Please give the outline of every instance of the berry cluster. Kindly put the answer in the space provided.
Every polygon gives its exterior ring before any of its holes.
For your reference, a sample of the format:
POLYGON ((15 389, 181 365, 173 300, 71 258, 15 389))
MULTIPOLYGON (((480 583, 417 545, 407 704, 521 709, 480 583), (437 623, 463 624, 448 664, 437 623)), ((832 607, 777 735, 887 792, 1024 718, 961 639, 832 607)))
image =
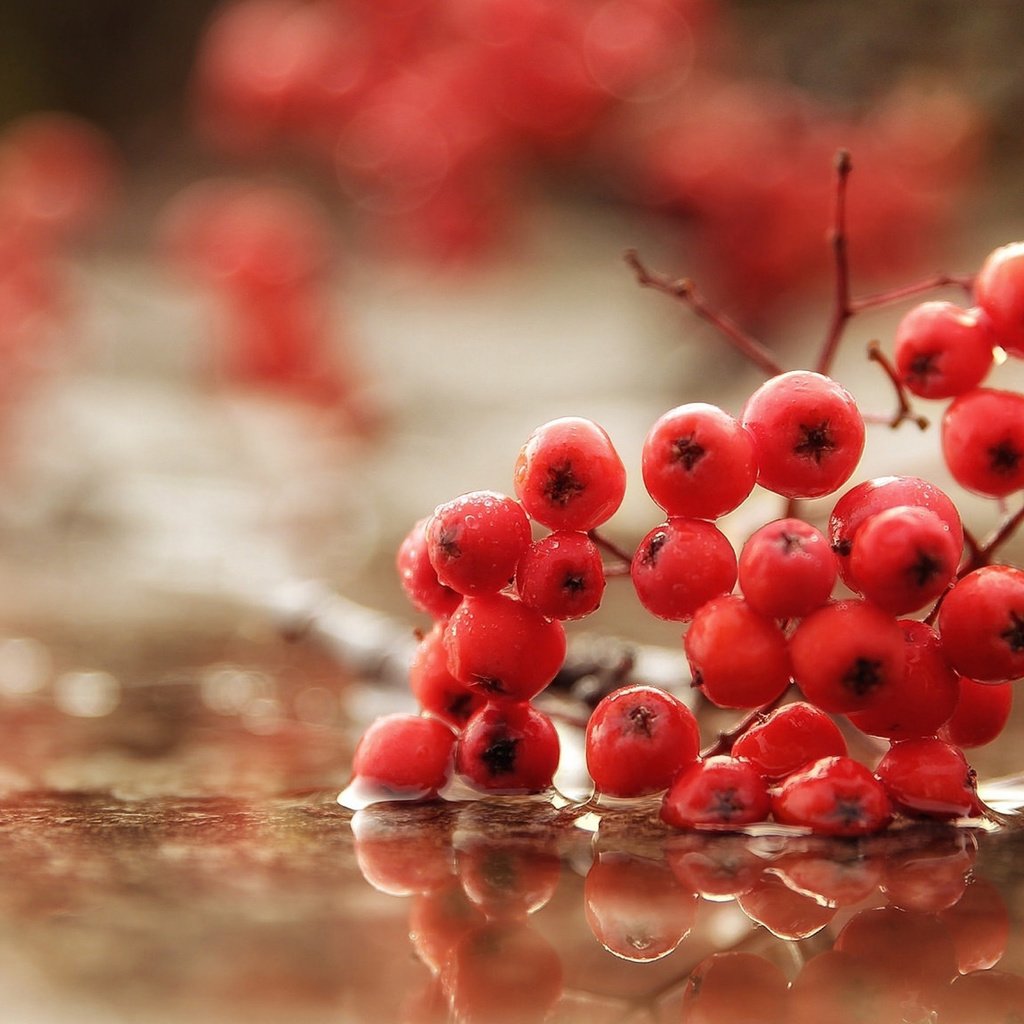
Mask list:
MULTIPOLYGON (((659 619, 686 624, 683 642, 694 685, 713 706, 751 711, 737 727, 702 751, 699 725, 691 709, 668 692, 642 683, 617 688, 597 704, 586 726, 586 763, 599 796, 631 799, 661 794, 661 820, 680 829, 736 829, 770 819, 829 835, 860 835, 884 829, 897 816, 950 820, 986 814, 964 751, 995 739, 1009 720, 1013 681, 1024 676, 1024 570, 993 560, 1024 514, 1010 513, 992 539, 982 543, 965 530, 954 501, 934 484, 912 475, 868 479, 846 490, 865 445, 865 419, 850 393, 824 372, 800 370, 775 373, 746 400, 738 417, 703 402, 679 406, 656 420, 642 445, 642 482, 666 516, 627 553, 597 532, 619 507, 627 485, 623 465, 604 429, 589 420, 565 417, 539 427, 522 448, 513 473, 516 497, 475 491, 445 503, 415 526, 398 551, 398 569, 408 598, 437 621, 421 643, 409 676, 425 716, 393 716, 374 725, 356 750, 355 775, 382 787, 385 797, 436 796, 453 770, 472 786, 489 793, 532 793, 550 788, 559 757, 557 732, 533 701, 557 675, 567 649, 563 623, 597 609, 608 577, 629 575, 641 606, 659 619), (754 531, 738 554, 715 521, 744 502, 756 485, 786 498, 788 514, 754 531), (859 733, 889 741, 889 750, 871 767, 851 756, 845 736, 859 733), (839 495, 821 530, 796 515, 801 501, 839 495)), ((905 392, 953 399, 943 418, 942 450, 954 479, 975 492, 1001 499, 1024 487, 1024 398, 1014 392, 980 387, 998 352, 1024 356, 1024 243, 993 252, 978 275, 971 310, 927 301, 907 314, 896 333, 895 365, 885 364, 905 406, 905 392)))

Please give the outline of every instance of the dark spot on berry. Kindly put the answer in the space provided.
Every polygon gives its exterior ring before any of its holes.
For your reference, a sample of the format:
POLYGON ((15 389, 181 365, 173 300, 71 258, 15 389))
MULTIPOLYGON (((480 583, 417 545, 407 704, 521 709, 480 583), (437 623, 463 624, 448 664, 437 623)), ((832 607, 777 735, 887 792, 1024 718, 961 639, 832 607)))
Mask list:
POLYGON ((703 458, 706 453, 705 449, 694 438, 693 434, 673 440, 671 445, 673 462, 681 463, 687 471, 692 471, 698 462, 703 458))
POLYGON ((668 534, 663 531, 659 531, 650 538, 642 555, 642 561, 644 565, 652 566, 656 565, 659 553, 662 548, 668 540, 668 534))
POLYGON ((505 691, 505 684, 500 678, 494 677, 481 676, 477 675, 474 680, 478 687, 486 693, 493 694, 503 694, 505 691))
POLYGON ((854 661, 845 675, 841 679, 842 684, 849 690, 859 697, 867 695, 884 681, 881 671, 882 665, 881 661, 862 657, 858 657, 854 661))
POLYGON ((941 561, 924 550, 918 550, 916 559, 907 569, 907 573, 913 581, 914 585, 920 588, 926 587, 943 568, 941 561))
POLYGON ((919 353, 913 357, 907 370, 907 378, 916 382, 925 382, 931 377, 939 375, 940 371, 938 365, 938 353, 934 352, 919 353))
POLYGON ((691 669, 691 688, 699 688, 703 686, 704 682, 702 672, 698 669, 691 669))
POLYGON ((515 892, 518 881, 518 873, 513 859, 503 850, 488 851, 482 867, 482 874, 489 888, 498 892, 515 892))
POLYGON ((988 449, 989 465, 991 470, 996 474, 1006 476, 1014 474, 1018 469, 1021 460, 1022 452, 1010 441, 1005 439, 988 449))
POLYGON ((852 548, 852 540, 848 539, 841 539, 830 545, 833 552, 840 557, 847 557, 851 554, 852 548))
POLYGON ((502 736, 492 741, 480 755, 480 759, 484 764, 492 777, 512 773, 516 767, 518 740, 506 736, 502 736))
POLYGON ((632 724, 633 731, 644 735, 648 737, 652 736, 652 724, 657 716, 653 711, 643 704, 640 704, 631 709, 628 713, 628 717, 632 724))
POLYGON ((573 596, 581 593, 586 589, 586 581, 583 575, 570 573, 564 579, 561 588, 573 596))
POLYGON ((465 721, 471 712, 473 703, 473 699, 471 694, 467 692, 463 692, 456 695, 447 703, 446 708, 447 712, 454 718, 459 721, 465 721))
POLYGON ((1016 612, 1011 610, 1009 614, 1010 616, 1010 624, 1007 629, 1000 633, 1000 637, 1005 640, 1013 653, 1018 653, 1024 649, 1024 618, 1016 612))
POLYGON ((804 546, 804 540, 800 536, 783 531, 778 537, 779 545, 785 554, 790 554, 796 551, 802 550, 804 546))
POLYGON ((549 467, 547 475, 547 481, 543 489, 543 494, 550 504, 564 508, 574 499, 586 490, 585 484, 578 479, 573 470, 572 464, 568 459, 556 465, 549 467))
POLYGON ((834 820, 845 826, 857 825, 863 821, 863 810, 860 799, 856 796, 837 796, 834 807, 830 816, 834 820))
POLYGON ((708 806, 708 813, 721 820, 728 821, 745 810, 745 804, 738 796, 735 787, 731 787, 723 789, 715 790, 708 806))
POLYGON ((828 419, 818 424, 809 426, 804 424, 799 425, 800 437, 793 449, 794 453, 806 458, 813 459, 818 466, 828 454, 836 449, 836 444, 831 435, 828 419))
POLYGON ((449 560, 454 560, 461 557, 461 548, 458 542, 460 531, 458 527, 453 526, 443 528, 438 538, 438 547, 445 558, 449 560))

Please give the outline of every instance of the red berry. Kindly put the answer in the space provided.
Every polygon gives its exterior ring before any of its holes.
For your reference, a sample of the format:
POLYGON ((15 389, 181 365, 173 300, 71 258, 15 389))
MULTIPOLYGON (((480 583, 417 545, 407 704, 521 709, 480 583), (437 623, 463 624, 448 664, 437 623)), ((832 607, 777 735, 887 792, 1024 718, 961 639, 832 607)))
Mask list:
POLYGON ((954 397, 979 385, 993 364, 993 349, 997 342, 988 316, 978 308, 966 310, 944 301, 929 301, 916 306, 905 315, 897 328, 894 345, 894 361, 899 378, 911 392, 924 398, 935 399, 954 397))
POLYGON ((834 1024, 862 1024, 866 1022, 899 1021, 904 1020, 899 994, 873 966, 852 955, 833 949, 828 949, 805 962, 790 989, 792 1016, 786 1024, 820 1024, 824 1021, 834 1024))
POLYGON ((943 457, 953 477, 966 489, 985 496, 1004 497, 1024 487, 1024 395, 1015 392, 985 388, 977 388, 961 395, 950 404, 943 417, 941 438, 943 457))
POLYGON ((850 721, 864 733, 894 740, 933 735, 953 714, 960 692, 959 678, 946 661, 937 633, 926 624, 911 620, 902 620, 898 623, 904 635, 906 658, 904 672, 899 680, 885 690, 871 706, 863 711, 849 713, 850 721))
POLYGON ((704 899, 714 902, 727 901, 752 888, 765 868, 765 862, 751 847, 749 837, 730 834, 689 833, 674 837, 666 848, 666 860, 683 887, 697 892, 704 899))
POLYGON ((893 507, 905 505, 923 507, 936 513, 948 527, 958 553, 963 549, 963 529, 959 514, 953 501, 936 486, 920 478, 904 476, 888 476, 865 481, 846 492, 837 502, 830 516, 828 532, 829 541, 836 556, 840 573, 846 583, 851 583, 849 560, 854 539, 861 526, 872 516, 893 507))
POLYGON ((403 590, 414 606, 437 619, 445 619, 455 611, 462 598, 460 594, 440 582, 427 554, 426 531, 427 519, 417 522, 398 548, 396 559, 396 565, 403 590))
POLYGON ((998 344, 1013 355, 1024 355, 1024 243, 1015 242, 996 249, 987 257, 974 281, 974 292, 977 303, 989 315, 998 344))
POLYGON ((831 594, 837 574, 836 558, 823 534, 812 526, 800 520, 789 518, 769 523, 752 534, 741 551, 738 563, 738 578, 739 586, 751 607, 769 617, 783 619, 802 617, 826 603, 831 594))
POLYGON ((945 655, 956 670, 969 678, 986 682, 1000 682, 1024 677, 1024 571, 1008 565, 984 566, 963 577, 946 596, 939 610, 938 626, 945 655))
POLYGON ((657 617, 669 620, 688 621, 706 601, 732 591, 736 578, 736 556, 728 540, 713 524, 700 520, 673 517, 648 533, 638 545, 631 564, 631 575, 638 598, 645 608, 657 617))
POLYGON ((353 774, 356 779, 380 789, 383 799, 432 799, 448 781, 452 772, 455 732, 438 719, 399 713, 378 718, 366 731, 357 744, 353 758, 353 774))
POLYGON ((594 422, 584 418, 567 417, 548 422, 535 430, 519 452, 514 471, 515 491, 529 515, 538 522, 552 529, 588 531, 602 524, 617 510, 624 496, 626 481, 625 469, 606 432, 594 422))
POLYGON ((507 920, 522 919, 544 907, 554 894, 561 878, 562 862, 556 853, 539 845, 535 840, 517 843, 507 838, 488 835, 473 835, 458 848, 458 873, 464 891, 473 904, 481 909, 489 920, 507 920))
POLYGON ((941 991, 937 1007, 942 1024, 1015 1024, 1015 1019, 1019 1019, 1024 1001, 1024 978, 1019 973, 997 970, 982 970, 966 974, 954 979, 951 985, 941 991))
POLYGON ((516 572, 516 590, 524 604, 534 608, 546 617, 565 620, 581 618, 593 612, 600 606, 606 583, 601 553, 596 544, 584 533, 572 531, 556 531, 530 545, 520 558, 516 572))
POLYGON ((457 771, 476 787, 490 792, 507 794, 542 792, 550 787, 559 761, 559 742, 556 730, 548 717, 527 703, 489 702, 469 719, 458 741, 456 759, 457 771))
POLYGON ((504 588, 513 578, 518 561, 531 539, 530 525, 523 508, 513 499, 492 491, 475 491, 460 496, 437 507, 426 525, 427 552, 441 582, 462 594, 471 595, 494 593, 504 588))
POLYGON ((766 488, 789 498, 811 498, 825 496, 840 487, 851 475, 859 462, 864 444, 864 422, 853 397, 833 379, 808 371, 792 371, 771 378, 751 395, 743 408, 742 423, 753 434, 759 470, 759 483, 766 488))
POLYGON ((946 819, 968 816, 978 810, 975 774, 960 749, 937 738, 908 739, 894 744, 876 767, 876 772, 897 809, 912 816, 946 819))
POLYGON ((829 924, 836 915, 836 909, 819 901, 810 894, 790 888, 783 878, 773 872, 765 871, 751 889, 737 897, 737 904, 750 920, 766 929, 777 937, 789 940, 798 940, 807 938, 819 932, 829 924))
POLYGON ((890 904, 904 910, 925 913, 938 913, 951 907, 963 897, 976 860, 976 840, 964 831, 952 830, 938 835, 932 841, 917 844, 912 848, 896 851, 885 859, 883 889, 890 904))
POLYGON ((1000 735, 1008 722, 1012 707, 1014 683, 983 683, 959 676, 958 687, 959 698, 952 716, 937 732, 940 738, 961 748, 972 748, 988 744, 1000 735))
POLYGON ((940 596, 954 579, 961 553, 946 523, 935 513, 925 508, 912 506, 895 506, 871 516, 864 522, 854 538, 849 563, 850 585, 874 604, 893 615, 904 614, 917 610, 940 596))
POLYGON ((761 721, 754 724, 734 742, 732 754, 750 761, 769 780, 782 779, 812 762, 826 757, 846 755, 847 745, 839 728, 830 716, 813 705, 802 702, 795 702, 773 711, 761 721))
POLYGON ((763 821, 768 817, 770 806, 766 783, 755 767, 748 762, 737 758, 721 755, 698 761, 678 774, 663 798, 660 815, 663 821, 676 828, 735 829, 747 824, 763 821))
POLYGON ((528 700, 547 686, 557 673, 565 657, 566 643, 564 629, 560 622, 548 620, 535 610, 510 597, 499 594, 465 598, 446 626, 444 640, 448 656, 448 667, 454 677, 490 698, 505 698, 511 700, 528 700))
POLYGON ((691 670, 694 686, 700 687, 705 696, 719 708, 754 708, 770 703, 781 695, 789 685, 791 673, 786 637, 774 621, 759 614, 739 595, 727 595, 707 601, 697 611, 684 638, 684 647, 691 670))
POLYGON ((952 936, 957 952, 960 974, 993 968, 1005 954, 1010 931, 1010 921, 1006 903, 999 889, 985 878, 974 877, 961 898, 956 904, 940 912, 940 918, 952 936))
POLYGON ((844 755, 821 759, 790 775, 772 795, 771 808, 776 820, 782 823, 807 827, 822 835, 847 836, 871 834, 886 827, 893 816, 890 801, 883 786, 864 765, 844 755))
POLYGON ((703 403, 690 403, 667 412, 652 427, 644 442, 642 452, 642 471, 644 483, 652 498, 671 516, 683 516, 702 519, 714 519, 736 509, 750 493, 758 476, 752 437, 734 418, 715 406, 703 403))
POLYGON ((695 1024, 739 1024, 744 1021, 760 1024, 783 1024, 789 1020, 787 979, 779 967, 764 957, 748 952, 722 952, 713 954, 697 964, 689 978, 683 993, 683 1021, 695 1024))
POLYGON ((598 792, 615 797, 637 797, 665 790, 678 771, 696 760, 700 745, 699 729, 692 711, 671 694, 652 686, 638 684, 613 691, 598 704, 588 722, 585 740, 587 766, 598 792))
POLYGON ((480 692, 475 692, 449 673, 447 653, 444 644, 444 624, 436 623, 432 630, 425 636, 418 646, 409 668, 409 683, 414 696, 424 711, 439 718, 455 729, 460 729, 475 710, 482 706, 486 698, 480 692))
POLYGON ((794 677, 808 701, 827 711, 840 713, 863 710, 882 697, 886 690, 899 683, 904 669, 905 654, 903 633, 893 618, 871 605, 858 600, 843 600, 824 607, 802 620, 790 640, 790 652, 794 677))

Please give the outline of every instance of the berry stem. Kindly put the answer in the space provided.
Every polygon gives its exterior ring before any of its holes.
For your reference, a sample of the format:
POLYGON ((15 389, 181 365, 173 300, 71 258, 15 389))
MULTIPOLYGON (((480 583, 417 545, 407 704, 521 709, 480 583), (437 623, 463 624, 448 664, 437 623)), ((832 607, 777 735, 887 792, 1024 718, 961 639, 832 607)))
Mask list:
POLYGON ((914 422, 921 430, 926 430, 930 423, 926 417, 914 413, 905 388, 890 360, 886 357, 878 341, 871 341, 868 346, 868 358, 880 366, 890 381, 896 394, 898 405, 896 413, 890 417, 882 417, 877 419, 869 414, 865 415, 865 421, 886 423, 893 430, 906 421, 914 422))
POLYGON ((961 577, 976 569, 989 564, 1000 547, 1013 537, 1024 521, 1024 504, 1017 511, 1006 514, 1001 522, 991 534, 980 543, 965 530, 965 537, 970 553, 965 565, 957 575, 961 577))
POLYGON ((937 289, 956 286, 963 289, 969 298, 973 290, 973 277, 969 275, 937 274, 911 284, 850 300, 849 306, 851 315, 897 303, 937 289))
POLYGON ((633 555, 628 551, 600 533, 595 529, 591 529, 588 533, 589 538, 600 548, 628 567, 632 564, 633 555))
POLYGON ((723 337, 742 355, 763 371, 769 378, 784 372, 782 367, 763 344, 743 330, 736 322, 726 315, 711 308, 700 295, 692 281, 685 278, 673 279, 647 268, 633 248, 624 253, 624 260, 633 270, 640 286, 653 288, 688 305, 697 315, 716 328, 723 337))
POLYGON ((788 687, 785 691, 772 701, 762 707, 752 710, 730 729, 719 732, 716 740, 702 751, 700 757, 706 758, 730 753, 736 741, 754 725, 781 705, 792 687, 788 687))
POLYGON ((846 227, 846 203, 847 183, 853 165, 848 150, 840 149, 835 156, 836 185, 835 189, 831 241, 835 271, 835 284, 833 312, 827 334, 820 353, 816 369, 823 374, 829 373, 846 324, 853 314, 850 293, 850 281, 847 232, 846 227))

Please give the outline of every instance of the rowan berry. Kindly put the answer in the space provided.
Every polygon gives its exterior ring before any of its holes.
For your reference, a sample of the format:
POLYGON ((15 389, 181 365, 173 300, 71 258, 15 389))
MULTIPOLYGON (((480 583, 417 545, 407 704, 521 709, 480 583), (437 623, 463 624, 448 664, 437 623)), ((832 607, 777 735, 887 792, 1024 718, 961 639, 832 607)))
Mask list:
POLYGON ((946 661, 937 632, 925 623, 900 619, 899 624, 905 640, 905 666, 902 675, 881 693, 868 709, 848 714, 850 720, 861 732, 894 740, 934 735, 953 714, 961 693, 959 678, 946 661))
POLYGON ((816 498, 833 492, 851 476, 861 458, 865 436, 863 419, 853 397, 840 385, 829 377, 808 371, 791 371, 769 379, 751 395, 744 406, 741 422, 753 436, 759 471, 758 482, 764 487, 789 498, 816 498))
POLYGON ((985 496, 1004 497, 1024 487, 1024 396, 1016 392, 986 388, 976 388, 959 396, 947 408, 942 420, 941 443, 944 460, 954 478, 966 489, 985 496))
POLYGON ((455 734, 450 727, 438 719, 402 713, 395 713, 379 718, 369 726, 357 744, 353 758, 353 775, 356 780, 379 791, 379 800, 433 799, 449 780, 453 765, 455 734))
POLYGON ((673 838, 666 847, 666 860, 683 887, 696 892, 704 899, 713 902, 729 901, 752 888, 765 868, 765 862, 752 848, 749 837, 724 833, 683 833, 673 838))
POLYGON ((791 853, 784 853, 772 861, 771 871, 782 879, 790 889, 812 896, 820 904, 837 908, 860 904, 876 895, 880 885, 883 869, 881 858, 868 855, 856 845, 849 846, 834 843, 829 835, 817 839, 809 838, 801 841, 791 853))
POLYGON ((795 702, 777 709, 753 725, 737 738, 733 745, 732 754, 750 761, 768 780, 780 780, 811 763, 826 757, 847 755, 847 745, 841 731, 832 718, 814 705, 803 702, 795 702))
POLYGON ((765 871, 751 889, 737 897, 737 904, 750 920, 766 929, 777 937, 788 940, 800 940, 816 934, 828 925, 836 915, 836 908, 822 903, 807 893, 794 890, 787 885, 783 878, 773 872, 765 871))
POLYGON ((771 808, 765 781, 752 763, 734 757, 720 755, 697 761, 678 774, 663 797, 660 814, 661 819, 672 827, 734 830, 748 824, 765 820, 771 808))
POLYGON ((547 619, 538 612, 510 596, 498 594, 465 598, 445 626, 444 641, 448 656, 448 668, 454 677, 491 699, 528 700, 544 689, 557 673, 565 657, 566 642, 564 629, 560 622, 547 619))
POLYGON ((781 695, 789 685, 791 673, 787 642, 784 634, 774 621, 759 614, 739 595, 728 595, 707 601, 696 612, 684 639, 684 648, 691 670, 693 682, 713 704, 725 708, 754 708, 770 703, 781 695))
POLYGON ((947 524, 935 513, 925 508, 905 505, 893 507, 877 513, 864 522, 854 538, 849 561, 849 584, 876 606, 893 615, 904 614, 917 610, 939 597, 954 579, 961 555, 947 524))
POLYGON ((984 682, 1000 682, 1024 677, 1024 571, 1009 565, 992 565, 980 568, 961 578, 945 597, 939 609, 938 626, 944 653, 953 667, 965 677, 984 682))
POLYGON ((781 823, 807 827, 822 835, 851 836, 871 834, 884 828, 892 818, 892 808, 884 787, 865 766, 847 756, 834 756, 821 759, 788 776, 772 794, 771 807, 774 817, 781 823))
POLYGON ((840 575, 850 585, 849 561, 855 536, 863 524, 872 516, 893 507, 906 505, 926 508, 936 513, 949 528, 956 551, 961 552, 963 548, 963 529, 959 513, 952 499, 932 483, 917 477, 907 476, 886 476, 865 481, 848 490, 836 503, 830 516, 827 537, 836 556, 840 575))
POLYGON ((532 540, 529 521, 521 505, 512 499, 494 491, 474 491, 460 496, 437 507, 426 525, 427 554, 441 582, 464 595, 496 593, 510 583, 521 555, 532 540))
POLYGON ((426 530, 427 518, 417 522, 400 544, 396 557, 396 566, 402 587, 407 597, 415 607, 437 619, 446 619, 455 611, 463 596, 440 582, 427 553, 426 530))
POLYGON ((632 581, 641 604, 655 616, 666 620, 688 621, 704 602, 731 591, 736 581, 736 557, 733 548, 723 533, 712 524, 701 520, 673 517, 649 532, 638 545, 631 564, 632 581))
POLYGON ((514 470, 514 482, 516 494, 531 517, 550 529, 588 531, 602 524, 617 510, 625 494, 626 478, 625 469, 607 433, 590 419, 567 417, 550 421, 535 430, 519 452, 514 470))
POLYGON ((1001 960, 1006 951, 1010 930, 1010 921, 1006 902, 999 889, 985 878, 974 876, 960 899, 952 906, 940 912, 939 916, 951 935, 956 947, 959 972, 963 974, 992 968, 1001 960))
POLYGON ((448 669, 448 658, 444 643, 444 623, 435 623, 434 627, 420 642, 410 664, 409 675, 410 690, 424 711, 439 718, 455 729, 460 729, 472 713, 484 704, 486 699, 482 693, 472 690, 464 683, 452 676, 448 669))
POLYGON ((893 618, 868 603, 851 599, 827 605, 803 619, 790 639, 790 655, 795 679, 807 700, 826 711, 841 713, 863 710, 875 702, 902 677, 906 657, 903 633, 893 618))
POLYGON ((702 519, 715 519, 737 508, 751 492, 758 476, 752 436, 731 416, 715 406, 703 403, 690 403, 666 412, 652 427, 643 444, 641 465, 644 483, 652 498, 671 516, 683 516, 702 519))
POLYGON ((456 767, 461 776, 479 789, 502 794, 538 793, 550 788, 559 760, 559 739, 553 724, 547 715, 525 702, 500 701, 488 703, 470 718, 458 740, 456 751, 456 767))
POLYGON ((481 909, 489 920, 507 920, 524 919, 547 904, 557 889, 562 874, 562 863, 557 853, 534 842, 514 842, 505 837, 474 836, 459 846, 457 860, 458 874, 464 891, 473 904, 481 909))
POLYGON ((883 889, 890 904, 903 910, 936 914, 955 905, 963 896, 976 860, 976 840, 960 829, 935 835, 934 839, 894 853, 884 861, 883 889))
POLYGON ((599 793, 620 798, 644 796, 665 790, 680 769, 693 763, 698 757, 700 745, 699 729, 693 712, 674 696, 653 686, 638 684, 615 690, 598 704, 588 722, 585 739, 586 758, 588 770, 599 793))
POLYGON ((980 308, 962 309, 949 302, 931 301, 916 306, 905 315, 896 330, 894 345, 894 363, 900 379, 912 393, 928 399, 951 398, 979 386, 993 364, 993 348, 997 344, 989 317, 980 308))
POLYGON ((738 584, 749 605, 763 615, 779 619, 799 618, 824 605, 830 597, 837 575, 836 558, 823 534, 813 526, 797 519, 787 518, 767 524, 753 533, 742 548, 738 562, 738 584))
POLYGON ((958 700, 952 715, 938 731, 939 738, 961 748, 973 748, 990 743, 1001 734, 1007 723, 1012 709, 1014 683, 983 683, 959 676, 958 685, 958 700))
POLYGON ((354 852, 359 869, 365 880, 377 890, 390 895, 401 896, 441 891, 455 878, 455 862, 450 833, 444 828, 424 828, 395 821, 390 807, 372 806, 357 812, 350 821, 354 837, 354 852))
POLYGON ((516 590, 524 604, 534 608, 546 617, 564 620, 581 618, 593 612, 600 606, 606 583, 601 553, 596 544, 584 533, 573 531, 556 531, 526 547, 518 563, 515 580, 516 590))
POLYGON ((950 985, 941 991, 935 1004, 942 1024, 977 1024, 981 1022, 999 1022, 1003 1024, 1014 1024, 1015 1019, 1021 1017, 1021 1008, 1024 1004, 1024 978, 1020 974, 999 970, 980 970, 956 977, 950 985))
POLYGON ((1024 242, 1014 242, 998 248, 988 255, 974 281, 974 293, 976 302, 989 316, 999 345, 1012 355, 1024 355, 1024 242))
POLYGON ((876 767, 876 773, 897 809, 910 816, 946 819, 969 816, 979 810, 975 773, 958 747, 937 738, 917 738, 895 742, 876 767))

